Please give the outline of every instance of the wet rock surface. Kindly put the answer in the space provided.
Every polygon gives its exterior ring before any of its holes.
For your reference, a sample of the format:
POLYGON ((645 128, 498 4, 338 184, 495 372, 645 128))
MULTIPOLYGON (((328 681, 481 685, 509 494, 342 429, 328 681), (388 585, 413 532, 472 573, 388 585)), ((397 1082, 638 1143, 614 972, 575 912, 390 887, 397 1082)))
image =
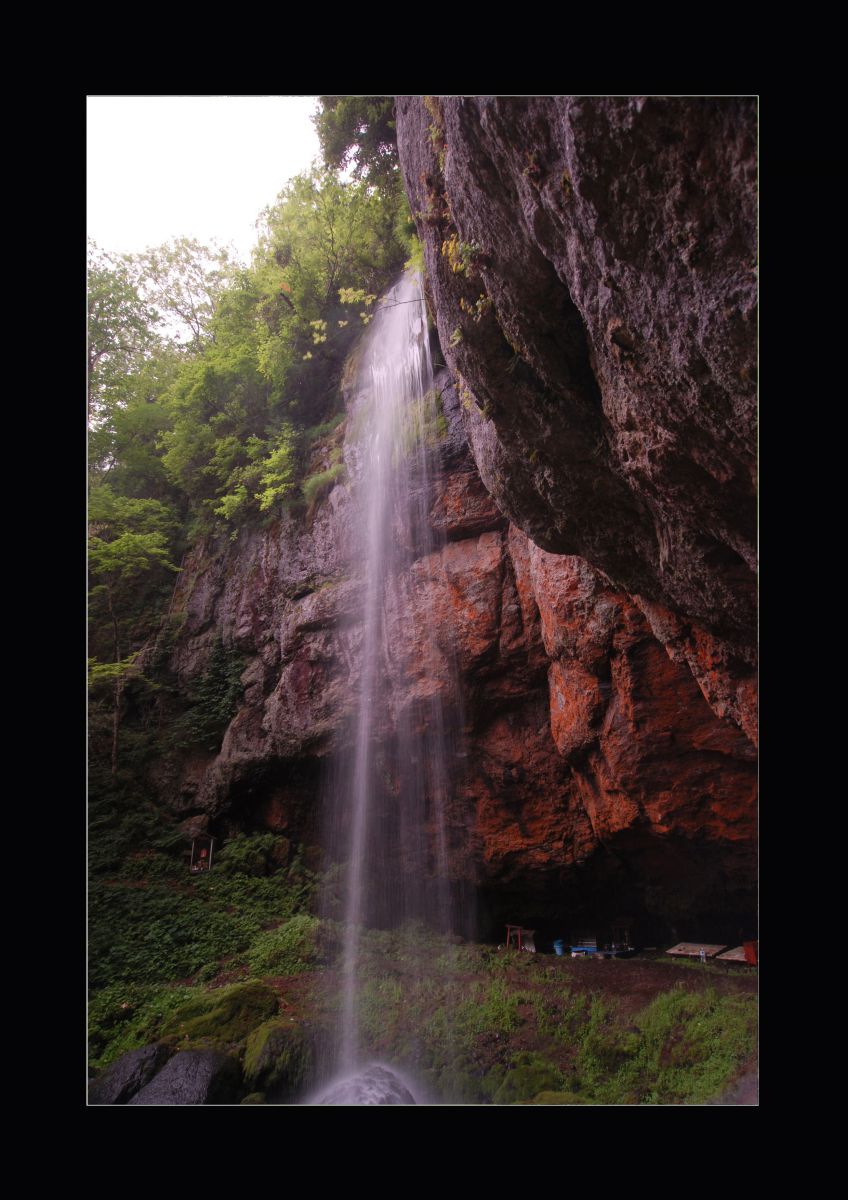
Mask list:
POLYGON ((177 1053, 156 1076, 128 1102, 133 1105, 203 1105, 235 1103, 240 1081, 240 1070, 237 1062, 228 1056, 211 1050, 190 1050, 177 1053))
POLYGON ((394 1072, 380 1065, 373 1065, 362 1070, 351 1076, 332 1085, 312 1102, 317 1105, 339 1106, 344 1105, 368 1106, 381 1105, 415 1105, 416 1101, 411 1091, 394 1072))
POLYGON ((446 360, 460 384, 469 439, 482 480, 502 511, 543 550, 582 556, 629 594, 643 598, 657 635, 673 657, 688 664, 714 709, 753 734, 753 674, 755 629, 756 107, 751 99, 398 97, 398 141, 405 182, 424 246, 431 297, 446 360))
POLYGON ((112 1064, 95 1080, 89 1085, 88 1099, 89 1105, 124 1105, 150 1081, 172 1052, 169 1047, 162 1044, 153 1044, 124 1054, 112 1064))

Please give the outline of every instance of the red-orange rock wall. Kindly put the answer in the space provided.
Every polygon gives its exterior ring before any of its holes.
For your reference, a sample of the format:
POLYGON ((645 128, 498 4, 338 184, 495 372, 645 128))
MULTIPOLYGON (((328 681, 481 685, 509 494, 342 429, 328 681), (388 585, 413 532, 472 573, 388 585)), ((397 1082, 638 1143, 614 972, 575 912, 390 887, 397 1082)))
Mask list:
MULTIPOLYGON (((704 676, 692 672, 697 635, 689 631, 692 653, 674 640, 679 630, 654 629, 664 615, 622 592, 581 558, 544 552, 502 516, 484 490, 467 452, 454 446, 432 500, 431 524, 442 545, 411 563, 387 593, 386 704, 377 721, 388 743, 402 714, 418 714, 436 692, 464 734, 464 751, 455 764, 448 816, 452 876, 479 886, 499 918, 501 900, 547 911, 600 894, 659 912, 751 904, 753 896, 756 780, 753 744, 732 720, 719 718, 706 700, 704 676), (398 605, 411 606, 413 620, 402 620, 398 605)), ((217 632, 248 654, 243 705, 204 770, 193 757, 176 791, 184 811, 272 827, 297 841, 318 837, 320 763, 342 746, 359 684, 361 641, 358 568, 346 556, 353 501, 344 486, 336 487, 307 528, 289 520, 188 564, 178 598, 187 622, 171 663, 185 680, 198 672, 217 632)))

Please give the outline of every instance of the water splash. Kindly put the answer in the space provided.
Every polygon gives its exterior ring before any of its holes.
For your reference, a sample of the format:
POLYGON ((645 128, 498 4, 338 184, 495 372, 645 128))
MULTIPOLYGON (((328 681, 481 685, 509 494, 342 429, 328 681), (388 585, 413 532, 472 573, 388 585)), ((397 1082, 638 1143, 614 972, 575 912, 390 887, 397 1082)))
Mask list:
POLYGON ((414 1105, 418 1104, 413 1084, 399 1073, 396 1068, 389 1069, 381 1064, 373 1064, 338 1080, 324 1088, 317 1097, 310 1102, 315 1105, 341 1106, 414 1105))

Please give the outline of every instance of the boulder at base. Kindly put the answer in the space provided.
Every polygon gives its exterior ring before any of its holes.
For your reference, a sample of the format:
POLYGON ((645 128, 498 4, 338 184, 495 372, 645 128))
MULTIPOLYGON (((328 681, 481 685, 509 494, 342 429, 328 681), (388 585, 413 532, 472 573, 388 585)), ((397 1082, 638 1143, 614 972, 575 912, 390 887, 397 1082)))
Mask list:
POLYGON ((124 1054, 112 1064, 96 1079, 89 1085, 88 1100, 89 1105, 124 1105, 151 1080, 164 1064, 171 1050, 165 1045, 158 1042, 124 1054))
POLYGON ((228 1056, 211 1050, 190 1050, 177 1053, 157 1075, 128 1103, 136 1105, 201 1105, 235 1103, 240 1078, 240 1071, 237 1062, 228 1056))

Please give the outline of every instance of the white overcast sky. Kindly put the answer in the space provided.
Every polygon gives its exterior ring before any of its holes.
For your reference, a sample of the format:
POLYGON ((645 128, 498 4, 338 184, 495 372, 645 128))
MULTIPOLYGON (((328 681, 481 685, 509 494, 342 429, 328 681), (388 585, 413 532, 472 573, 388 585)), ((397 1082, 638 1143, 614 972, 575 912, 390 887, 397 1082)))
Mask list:
POLYGON ((134 253, 181 235, 234 246, 245 263, 257 236, 254 224, 261 210, 273 201, 288 180, 308 167, 321 153, 311 117, 317 107, 316 97, 262 96, 88 96, 87 104, 87 234, 105 251, 134 253))

